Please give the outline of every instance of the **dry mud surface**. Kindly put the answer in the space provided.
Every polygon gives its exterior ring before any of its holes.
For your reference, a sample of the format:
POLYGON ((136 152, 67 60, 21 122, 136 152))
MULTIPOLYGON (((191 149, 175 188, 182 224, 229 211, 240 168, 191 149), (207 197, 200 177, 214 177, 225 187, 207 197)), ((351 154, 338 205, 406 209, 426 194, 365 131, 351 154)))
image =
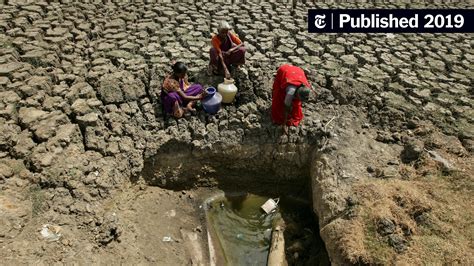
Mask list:
POLYGON ((40 1, 30 4, 2 1, 0 19, 0 255, 6 264, 67 262, 92 263, 141 263, 175 265, 199 262, 187 246, 180 229, 205 237, 194 196, 196 186, 214 186, 226 176, 239 185, 238 178, 244 176, 245 183, 277 182, 289 186, 310 176, 313 201, 327 249, 334 264, 398 262, 412 264, 473 263, 473 116, 473 34, 307 34, 306 8, 350 7, 355 8, 422 8, 473 7, 470 3, 448 4, 371 4, 335 5, 304 3, 216 3, 185 1, 181 3, 87 3, 40 1), (164 118, 159 98, 160 84, 173 59, 187 62, 195 82, 215 85, 223 79, 206 77, 210 35, 219 21, 228 18, 247 47, 247 66, 233 74, 239 88, 236 104, 226 106, 214 117, 203 113, 178 120, 164 118), (309 70, 308 78, 317 91, 304 106, 305 119, 301 127, 290 129, 290 136, 282 136, 281 129, 272 125, 269 116, 272 79, 278 65, 290 62, 309 70), (51 224, 62 236, 56 241, 49 241, 39 234, 44 224, 51 224), (179 241, 161 242, 168 233, 179 241), (147 185, 180 189, 169 190, 147 185), (175 209, 176 220, 169 215, 175 209))

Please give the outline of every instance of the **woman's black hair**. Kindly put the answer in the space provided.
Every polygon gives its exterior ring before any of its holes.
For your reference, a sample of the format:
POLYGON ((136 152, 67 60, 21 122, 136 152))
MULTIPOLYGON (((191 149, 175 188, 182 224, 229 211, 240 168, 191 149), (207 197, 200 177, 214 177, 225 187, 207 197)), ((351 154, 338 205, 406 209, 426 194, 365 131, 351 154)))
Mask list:
POLYGON ((173 65, 172 69, 175 74, 180 74, 185 73, 187 72, 187 68, 185 64, 182 62, 177 62, 173 65))

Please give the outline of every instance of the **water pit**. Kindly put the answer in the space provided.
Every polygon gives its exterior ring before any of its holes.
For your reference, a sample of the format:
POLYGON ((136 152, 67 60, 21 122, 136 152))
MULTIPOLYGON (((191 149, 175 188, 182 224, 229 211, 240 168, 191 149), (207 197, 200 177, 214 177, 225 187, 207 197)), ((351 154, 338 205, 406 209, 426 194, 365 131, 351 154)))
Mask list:
POLYGON ((212 246, 211 251, 211 258, 214 258, 216 265, 267 265, 269 252, 272 239, 272 231, 279 222, 283 220, 286 259, 289 265, 328 265, 329 261, 323 243, 318 234, 317 222, 307 202, 291 197, 282 197, 278 208, 273 213, 267 214, 259 207, 267 201, 268 197, 245 193, 222 193, 208 199, 205 203, 207 226, 210 237, 209 241, 212 246))
POLYGON ((145 161, 145 166, 142 175, 148 184, 174 190, 186 190, 198 187, 210 187, 210 193, 202 198, 204 202, 201 206, 205 213, 203 221, 208 235, 206 246, 210 247, 210 260, 215 262, 215 265, 266 265, 272 238, 272 231, 277 220, 282 222, 285 258, 289 265, 329 265, 329 259, 324 244, 319 235, 318 221, 312 209, 310 173, 309 162, 312 158, 310 145, 279 146, 267 145, 238 146, 222 149, 213 149, 206 154, 191 147, 174 142, 163 145, 159 153, 145 161), (260 207, 270 198, 280 198, 279 205, 275 213, 267 215, 260 207))

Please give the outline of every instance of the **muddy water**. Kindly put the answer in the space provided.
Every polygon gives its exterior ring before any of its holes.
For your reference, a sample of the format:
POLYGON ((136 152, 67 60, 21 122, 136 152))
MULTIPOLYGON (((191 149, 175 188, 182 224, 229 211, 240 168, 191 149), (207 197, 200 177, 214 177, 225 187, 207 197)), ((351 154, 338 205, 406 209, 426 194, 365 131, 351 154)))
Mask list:
POLYGON ((309 206, 297 200, 285 197, 281 199, 279 208, 273 214, 267 215, 259 208, 269 197, 250 194, 234 194, 215 198, 207 204, 207 217, 213 232, 213 237, 218 238, 213 240, 214 245, 220 245, 217 249, 221 251, 227 265, 266 265, 271 239, 272 224, 279 217, 283 217, 288 229, 285 235, 286 256, 289 264, 312 263, 311 265, 325 265, 328 260, 323 243, 317 234, 317 228, 313 228, 315 221, 309 206), (296 249, 291 247, 296 245, 296 249))
POLYGON ((267 199, 263 197, 254 195, 246 196, 230 196, 217 199, 211 202, 208 207, 208 218, 215 231, 218 238, 218 242, 222 248, 226 260, 229 265, 266 265, 267 257, 271 236, 272 219, 273 215, 266 216, 259 208, 267 199))

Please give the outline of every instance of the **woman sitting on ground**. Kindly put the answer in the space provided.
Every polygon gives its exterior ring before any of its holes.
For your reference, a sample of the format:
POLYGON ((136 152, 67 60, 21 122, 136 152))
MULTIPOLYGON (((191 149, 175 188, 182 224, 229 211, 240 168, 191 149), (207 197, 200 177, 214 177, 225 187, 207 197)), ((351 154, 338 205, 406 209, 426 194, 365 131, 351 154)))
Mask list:
POLYGON ((246 49, 243 43, 234 33, 230 32, 231 26, 225 21, 221 21, 218 27, 218 34, 213 36, 211 41, 212 45, 210 52, 209 74, 218 74, 224 72, 225 78, 231 78, 229 68, 232 67, 237 67, 245 63, 245 53, 246 49))
POLYGON ((182 117, 186 111, 195 112, 194 106, 196 102, 204 97, 204 92, 203 87, 199 84, 194 84, 190 85, 187 79, 187 68, 183 62, 177 62, 172 66, 173 73, 167 76, 164 81, 162 87, 161 98, 165 113, 172 115, 177 118, 182 117))

